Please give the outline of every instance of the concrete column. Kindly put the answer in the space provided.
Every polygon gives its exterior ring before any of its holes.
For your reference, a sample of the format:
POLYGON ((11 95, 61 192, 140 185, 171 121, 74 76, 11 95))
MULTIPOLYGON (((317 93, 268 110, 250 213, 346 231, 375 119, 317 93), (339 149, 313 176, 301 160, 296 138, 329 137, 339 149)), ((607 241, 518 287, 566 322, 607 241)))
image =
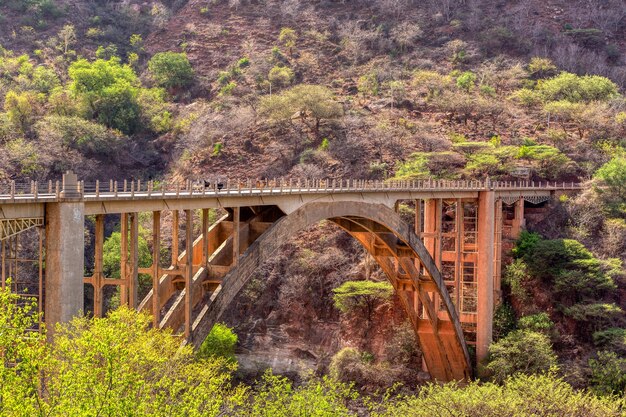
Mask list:
POLYGON ((153 231, 152 235, 153 239, 152 264, 152 272, 153 292, 152 303, 153 325, 154 328, 158 328, 160 321, 160 297, 159 293, 160 271, 160 254, 161 238, 160 231, 161 223, 160 221, 162 212, 156 211, 153 214, 153 231))
POLYGON ((102 287, 103 279, 103 255, 104 233, 104 215, 100 214, 96 215, 95 224, 95 242, 94 271, 93 277, 94 299, 94 317, 102 317, 103 313, 103 285, 102 287))
POLYGON ((208 263, 209 251, 208 237, 209 219, 209 209, 203 209, 202 212, 202 259, 201 266, 206 268, 208 263))
POLYGON ((172 257, 171 266, 178 266, 179 248, 179 214, 178 210, 172 210, 172 236, 171 249, 172 257))
POLYGON ((119 287, 120 301, 120 305, 128 305, 129 282, 128 253, 128 213, 121 213, 121 226, 120 230, 121 236, 120 249, 121 247, 120 268, 120 278, 124 283, 119 287))
POLYGON ((477 314, 477 338, 476 351, 477 361, 480 362, 486 358, 489 346, 492 341, 492 335, 494 302, 493 298, 494 282, 494 252, 495 246, 494 242, 495 230, 495 193, 492 191, 479 191, 477 228, 478 232, 477 295, 478 299, 477 314))
POLYGON ((501 261, 502 255, 502 244, 503 222, 503 204, 501 199, 498 199, 495 203, 495 233, 494 240, 495 238, 494 247, 494 304, 499 304, 501 300, 501 285, 502 265, 501 261))
POLYGON ((522 227, 525 227, 524 220, 524 200, 525 199, 521 198, 515 202, 514 209, 514 218, 512 222, 511 237, 513 239, 518 239, 520 235, 522 227))
POLYGON ((240 250, 240 208, 236 206, 233 210, 233 259, 232 265, 234 266, 238 265, 240 250))
POLYGON ((83 311, 84 293, 84 203, 80 201, 69 201, 57 203, 46 203, 46 258, 45 263, 46 287, 45 319, 48 330, 52 333, 56 323, 69 321, 83 311))
POLYGON ((186 220, 186 255, 187 253, 185 272, 185 337, 189 338, 191 334, 192 318, 192 292, 193 288, 192 284, 193 276, 193 256, 192 211, 190 210, 185 210, 186 220))
POLYGON ((138 304, 138 266, 139 257, 138 250, 138 213, 132 213, 129 215, 130 219, 130 238, 129 251, 130 259, 129 263, 128 280, 129 284, 128 289, 129 304, 131 308, 135 308, 138 304))

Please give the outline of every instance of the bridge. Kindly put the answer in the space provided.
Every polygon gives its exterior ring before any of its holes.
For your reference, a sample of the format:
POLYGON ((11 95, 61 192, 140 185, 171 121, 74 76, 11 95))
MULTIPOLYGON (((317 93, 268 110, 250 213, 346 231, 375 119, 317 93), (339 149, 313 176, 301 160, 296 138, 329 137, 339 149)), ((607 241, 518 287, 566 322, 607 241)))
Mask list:
POLYGON ((151 313, 154 327, 174 329, 197 347, 259 266, 298 231, 323 221, 332 222, 355 238, 373 256, 391 282, 417 336, 427 370, 438 381, 465 380, 471 377, 473 362, 485 359, 492 339, 493 312, 500 296, 502 239, 515 239, 524 225, 524 207, 545 203, 559 194, 581 188, 573 183, 418 180, 398 181, 276 179, 263 181, 226 181, 219 183, 192 182, 176 183, 129 181, 86 184, 69 171, 58 182, 19 184, 13 182, 0 189, 0 247, 2 259, 2 287, 11 276, 16 292, 25 270, 39 278, 36 290, 31 286, 28 294, 37 297, 49 329, 56 322, 66 322, 82 311, 91 311, 95 317, 103 314, 104 286, 119 286, 121 303, 151 313), (106 277, 103 270, 103 253, 105 216, 119 216, 121 223, 121 278, 106 277), (149 213, 152 225, 152 266, 139 268, 139 213, 149 213), (85 220, 88 215, 95 223, 93 249, 95 254, 93 274, 85 278, 85 220), (161 260, 164 215, 171 217, 171 260, 161 260), (21 256, 20 236, 28 231, 38 230, 31 244, 39 247, 31 258, 21 256), (138 274, 150 275, 153 287, 142 300, 138 296, 138 274), (405 221, 397 211, 401 202, 413 206, 415 213, 412 223, 405 221), (85 283, 93 288, 93 306, 83 306, 85 283), (221 209, 223 216, 210 222, 210 209, 221 209), (184 247, 180 247, 180 221, 184 217, 184 247), (26 261, 31 269, 19 266, 26 261), (194 215, 200 227, 194 228, 194 215), (472 346, 476 358, 469 354, 472 346))

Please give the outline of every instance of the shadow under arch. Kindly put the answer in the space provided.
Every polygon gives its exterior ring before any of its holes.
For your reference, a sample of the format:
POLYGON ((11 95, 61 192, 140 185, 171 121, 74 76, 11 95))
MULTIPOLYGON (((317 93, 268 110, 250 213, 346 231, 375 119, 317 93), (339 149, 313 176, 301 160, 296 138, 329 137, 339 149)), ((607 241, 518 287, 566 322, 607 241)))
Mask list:
POLYGON ((203 307, 192 326, 191 344, 198 347, 227 308, 257 269, 297 232, 325 220, 334 222, 360 242, 373 256, 386 274, 396 290, 414 329, 429 372, 432 378, 439 381, 468 380, 471 376, 471 362, 458 315, 451 300, 441 275, 428 251, 417 236, 398 214, 385 205, 359 202, 342 201, 338 202, 313 202, 305 204, 290 214, 279 219, 270 228, 251 244, 233 268, 224 277, 220 286, 212 293, 209 303, 203 307), (440 302, 444 309, 437 308, 440 302))

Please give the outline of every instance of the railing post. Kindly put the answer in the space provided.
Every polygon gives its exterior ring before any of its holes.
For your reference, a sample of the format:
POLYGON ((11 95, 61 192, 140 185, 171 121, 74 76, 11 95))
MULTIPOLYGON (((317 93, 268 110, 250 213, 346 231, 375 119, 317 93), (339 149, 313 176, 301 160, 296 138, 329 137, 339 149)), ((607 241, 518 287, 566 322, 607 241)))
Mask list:
POLYGON ((118 182, 116 181, 114 181, 114 196, 117 197, 118 195, 118 182))
MULTIPOLYGON (((55 196, 57 199, 60 198, 60 184, 58 180, 55 183, 55 196)), ((14 193, 14 189, 13 187, 13 191, 14 193)))
POLYGON ((99 180, 96 180, 96 184, 95 187, 96 187, 95 189, 96 197, 99 197, 99 180))
POLYGON ((113 180, 111 180, 113 179, 109 180, 109 192, 112 193, 113 191, 113 180))
POLYGON ((131 197, 134 197, 135 189, 135 184, 134 180, 132 181, 131 182, 131 187, 130 189, 131 197))
POLYGON ((127 191, 127 181, 128 180, 124 179, 123 188, 123 192, 126 193, 127 191))

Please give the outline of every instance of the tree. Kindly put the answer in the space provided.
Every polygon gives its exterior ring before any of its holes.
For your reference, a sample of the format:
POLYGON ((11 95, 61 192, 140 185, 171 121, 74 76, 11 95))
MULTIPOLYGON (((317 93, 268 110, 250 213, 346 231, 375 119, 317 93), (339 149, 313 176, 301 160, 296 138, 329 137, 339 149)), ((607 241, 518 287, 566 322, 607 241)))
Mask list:
POLYGON ((294 115, 312 130, 317 135, 319 131, 321 120, 335 119, 342 116, 343 110, 340 104, 334 100, 332 92, 323 86, 302 84, 294 87, 280 94, 262 97, 259 111, 270 119, 278 121, 290 121, 294 115))
POLYGON ((148 63, 148 68, 159 87, 168 88, 184 87, 188 86, 192 83, 194 75, 193 69, 185 53, 163 52, 155 54, 148 63))
POLYGON ((279 36, 279 40, 283 45, 285 47, 289 49, 289 55, 292 55, 293 49, 296 45, 297 38, 297 34, 295 30, 287 27, 281 29, 279 36))
POLYGON ((105 61, 101 59, 92 62, 82 59, 76 61, 69 67, 69 75, 72 81, 70 89, 76 97, 83 101, 88 110, 88 116, 109 127, 120 130, 125 133, 133 133, 138 127, 138 119, 140 115, 140 110, 137 100, 139 92, 139 81, 131 66, 121 64, 119 58, 115 57, 105 61))
POLYGON ((491 344, 486 368, 491 374, 494 381, 499 382, 503 382, 507 377, 517 373, 530 374, 543 372, 547 371, 557 363, 557 357, 553 351, 548 337, 544 334, 526 330, 518 330, 508 334, 507 336, 500 340, 491 344))
POLYGON ((10 91, 5 95, 4 108, 7 114, 9 120, 17 130, 23 134, 28 134, 35 119, 39 105, 36 95, 30 91, 17 93, 19 92, 10 91))
POLYGON ((620 198, 624 197, 624 190, 626 190, 626 156, 621 154, 616 156, 615 156, 596 171, 594 177, 600 180, 606 184, 612 192, 616 194, 620 198))
POLYGON ((67 55, 69 48, 77 41, 75 29, 73 25, 65 25, 58 33, 58 37, 61 42, 61 47, 64 55, 67 55))
POLYGON ((333 290, 333 298, 335 307, 344 313, 352 312, 357 309, 364 309, 369 322, 375 307, 380 303, 387 301, 393 296, 394 290, 392 285, 386 281, 376 282, 367 280, 365 281, 347 281, 333 290))
POLYGON ((591 370, 591 381, 593 388, 598 394, 607 395, 616 395, 623 396, 626 392, 626 358, 619 357, 615 352, 605 351, 600 351, 598 355, 597 359, 591 359, 589 363, 591 370))

